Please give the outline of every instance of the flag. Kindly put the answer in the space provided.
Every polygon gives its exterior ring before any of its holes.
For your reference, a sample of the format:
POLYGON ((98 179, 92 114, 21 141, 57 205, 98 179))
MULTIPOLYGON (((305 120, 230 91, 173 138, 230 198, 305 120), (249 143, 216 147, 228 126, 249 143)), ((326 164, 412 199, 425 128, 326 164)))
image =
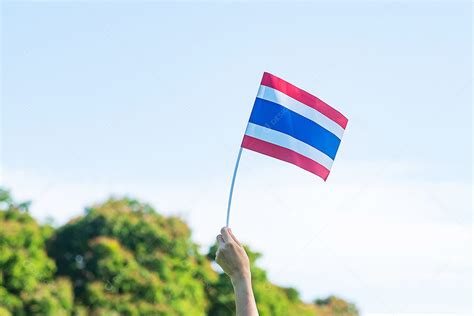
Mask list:
POLYGON ((317 175, 326 181, 330 171, 348 121, 346 117, 323 101, 307 92, 269 73, 265 72, 263 76, 244 136, 241 147, 288 162, 317 175))

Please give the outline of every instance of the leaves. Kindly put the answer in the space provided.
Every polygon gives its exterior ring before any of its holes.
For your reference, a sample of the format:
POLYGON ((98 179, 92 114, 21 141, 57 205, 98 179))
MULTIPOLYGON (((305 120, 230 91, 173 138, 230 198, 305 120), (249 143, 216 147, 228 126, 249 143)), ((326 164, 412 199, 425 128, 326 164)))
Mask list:
MULTIPOLYGON (((55 229, 48 225, 39 225, 28 213, 29 203, 15 203, 8 191, 0 189, 0 315, 161 315, 168 316, 189 315, 193 316, 208 315, 212 316, 235 315, 235 304, 232 284, 226 275, 217 272, 211 267, 217 247, 213 245, 205 257, 198 251, 199 246, 192 241, 190 228, 180 218, 161 216, 149 205, 130 198, 118 199, 114 198, 87 208, 84 216, 75 218, 63 226, 55 229)), ((260 316, 296 315, 341 316, 358 315, 354 305, 332 296, 324 300, 316 300, 313 305, 302 302, 297 289, 279 287, 268 280, 266 272, 257 265, 260 254, 245 246, 251 263, 252 281, 260 316)))
POLYGON ((59 229, 50 241, 48 247, 50 255, 56 260, 59 275, 69 276, 75 285, 75 296, 78 303, 89 307, 91 311, 102 309, 113 310, 120 310, 124 313, 142 313, 146 310, 165 315, 205 315, 208 305, 205 284, 211 281, 215 273, 210 267, 210 263, 197 251, 198 247, 190 239, 191 234, 186 224, 177 218, 173 217, 166 218, 156 213, 150 206, 131 199, 110 199, 104 203, 90 208, 85 216, 67 224, 59 229), (81 264, 77 265, 77 258, 81 258, 81 264))
POLYGON ((0 220, 0 315, 6 314, 5 310, 16 315, 42 315, 46 314, 67 315, 72 311, 73 303, 72 287, 68 279, 54 279, 55 267, 54 261, 46 255, 45 242, 48 230, 40 227, 28 213, 28 203, 15 204, 7 191, 0 189, 0 199, 1 205, 0 220))

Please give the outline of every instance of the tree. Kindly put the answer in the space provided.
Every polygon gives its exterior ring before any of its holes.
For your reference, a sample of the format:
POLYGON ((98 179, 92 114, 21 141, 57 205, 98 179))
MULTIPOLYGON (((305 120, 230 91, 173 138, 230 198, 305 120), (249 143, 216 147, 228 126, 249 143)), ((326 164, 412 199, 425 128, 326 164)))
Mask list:
POLYGON ((52 232, 52 228, 47 226, 41 227, 28 213, 29 203, 15 203, 8 191, 0 189, 0 311, 0 315, 43 315, 47 314, 66 315, 71 312, 73 305, 72 288, 70 283, 66 278, 53 279, 56 268, 53 260, 48 257, 45 250, 45 241, 52 232))
POLYGON ((317 316, 351 316, 359 314, 357 309, 355 305, 335 296, 330 296, 325 299, 316 299, 314 302, 317 308, 317 316))
POLYGON ((205 315, 209 305, 205 287, 217 277, 208 260, 198 252, 198 246, 191 241, 191 233, 186 224, 176 217, 164 217, 155 212, 150 206, 131 199, 110 199, 104 203, 88 209, 85 216, 75 219, 57 230, 48 245, 50 255, 55 259, 58 266, 58 275, 71 277, 74 283, 74 291, 77 304, 88 306, 89 312, 104 315, 113 315, 115 311, 122 315, 205 315))
MULTIPOLYGON (((48 225, 39 225, 28 213, 30 203, 15 203, 7 190, 0 189, 0 316, 17 315, 106 315, 165 315, 215 316, 236 315, 233 289, 228 277, 222 273, 217 273, 211 266, 217 247, 213 246, 206 257, 199 253, 198 246, 191 240, 191 231, 180 218, 162 216, 147 204, 131 199, 111 199, 87 209, 85 214, 56 229, 48 225)), ((354 316, 359 314, 354 305, 333 296, 323 300, 317 300, 312 304, 304 303, 296 289, 277 286, 269 281, 265 271, 255 264, 261 255, 246 248, 250 260, 253 285, 260 316, 300 316, 354 316)))

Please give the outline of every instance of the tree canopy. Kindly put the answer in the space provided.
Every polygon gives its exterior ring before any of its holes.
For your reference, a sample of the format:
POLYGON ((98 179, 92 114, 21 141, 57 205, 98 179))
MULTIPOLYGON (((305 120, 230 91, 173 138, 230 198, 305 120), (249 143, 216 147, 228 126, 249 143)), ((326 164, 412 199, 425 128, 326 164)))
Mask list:
MULTIPOLYGON (((86 209, 85 214, 56 229, 48 225, 40 225, 28 213, 29 203, 15 203, 7 190, 0 189, 0 315, 182 315, 209 316, 235 315, 234 297, 230 278, 212 268, 216 250, 215 244, 206 255, 200 253, 198 245, 193 241, 189 227, 180 218, 160 215, 149 205, 130 198, 111 199, 86 209)), ((349 316, 358 314, 355 306, 333 296, 310 303, 302 302, 297 289, 279 287, 269 281, 265 271, 257 266, 256 262, 261 255, 246 247, 251 263, 253 286, 260 316, 291 315, 349 316)))
POLYGON ((15 204, 6 190, 0 190, 0 315, 31 315, 35 314, 42 315, 69 315, 73 307, 73 296, 71 282, 68 278, 55 277, 56 267, 54 260, 47 255, 45 243, 54 231, 48 226, 40 226, 27 212, 29 204, 25 203, 15 204))

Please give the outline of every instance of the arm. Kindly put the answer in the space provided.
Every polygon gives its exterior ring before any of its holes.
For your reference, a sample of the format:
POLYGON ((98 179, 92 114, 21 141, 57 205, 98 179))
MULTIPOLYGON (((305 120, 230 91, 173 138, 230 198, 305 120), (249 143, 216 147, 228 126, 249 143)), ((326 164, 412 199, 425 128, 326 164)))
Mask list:
POLYGON ((221 234, 217 236, 219 247, 216 254, 216 261, 230 278, 233 284, 236 300, 236 316, 258 316, 258 313, 254 296, 251 283, 251 277, 249 259, 243 247, 229 228, 221 228, 221 234))

